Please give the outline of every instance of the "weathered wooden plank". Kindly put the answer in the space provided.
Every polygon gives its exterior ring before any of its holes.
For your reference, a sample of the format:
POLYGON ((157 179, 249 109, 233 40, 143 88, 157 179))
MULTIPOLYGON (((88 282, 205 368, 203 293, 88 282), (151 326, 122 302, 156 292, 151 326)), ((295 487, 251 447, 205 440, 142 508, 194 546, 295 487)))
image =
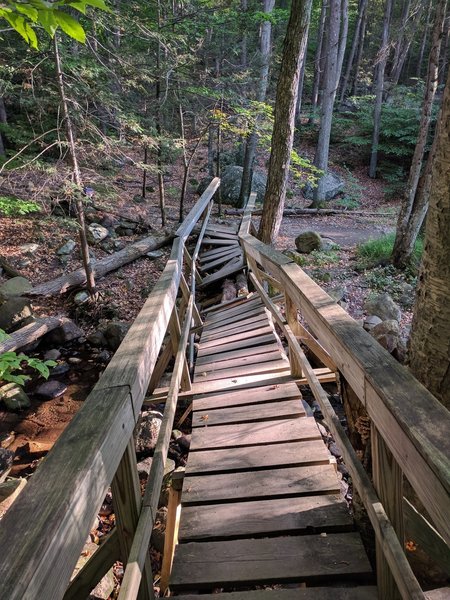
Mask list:
POLYGON ((267 320, 267 314, 262 306, 257 305, 249 308, 243 307, 242 311, 230 316, 219 318, 214 322, 209 322, 204 325, 204 333, 208 335, 213 333, 226 327, 235 327, 251 318, 260 318, 265 315, 267 320))
POLYGON ((358 533, 349 533, 307 536, 296 536, 250 540, 236 540, 217 542, 188 543, 179 545, 175 554, 174 567, 171 580, 171 589, 176 590, 182 587, 186 589, 207 589, 211 587, 290 582, 311 582, 316 583, 328 581, 356 580, 369 581, 372 577, 371 569, 358 533))
POLYGON ((224 308, 223 310, 218 310, 212 313, 209 313, 205 321, 205 326, 211 325, 219 321, 227 320, 231 317, 245 313, 257 306, 263 308, 263 304, 258 296, 249 300, 245 301, 237 300, 238 304, 231 307, 224 308))
POLYGON ((210 450, 203 452, 194 452, 190 455, 186 469, 186 475, 205 475, 215 473, 237 472, 288 466, 308 466, 322 464, 329 464, 330 456, 322 440, 312 440, 308 441, 277 444, 276 448, 270 445, 264 447, 260 446, 214 450, 210 450))
MULTIPOLYGON (((201 264, 209 261, 230 252, 230 248, 226 247, 218 247, 213 249, 205 251, 203 249, 201 254, 198 259, 201 264)), ((235 245, 232 249, 236 249, 235 245)))
POLYGON ((273 331, 271 333, 252 337, 244 341, 232 342, 218 346, 202 349, 204 348, 199 348, 197 356, 199 358, 206 356, 211 356, 215 354, 250 348, 261 345, 274 342, 275 338, 273 331))
POLYGON ((238 501, 240 500, 285 497, 338 493, 340 488, 334 467, 330 464, 302 467, 291 467, 225 474, 217 474, 185 477, 182 499, 182 506, 238 501))
POLYGON ((215 257, 215 259, 209 262, 204 262, 206 263, 201 264, 200 268, 202 272, 206 272, 221 265, 225 263, 230 259, 234 257, 238 256, 242 254, 242 249, 238 248, 227 252, 219 257, 215 257))
POLYGON ((190 234, 211 200, 220 184, 220 178, 214 178, 185 218, 183 222, 175 233, 184 242, 190 234))
POLYGON ((204 245, 207 246, 227 246, 238 247, 239 243, 237 239, 216 239, 208 237, 205 237, 203 241, 204 245))
POLYGON ((355 528, 346 503, 339 495, 319 495, 298 497, 204 505, 200 507, 188 506, 183 508, 179 534, 180 542, 251 537, 277 534, 281 536, 286 534, 349 531, 355 528))
POLYGON ((236 367, 226 368, 205 372, 200 369, 196 372, 195 381, 197 383, 201 383, 223 379, 238 377, 244 375, 251 375, 261 373, 274 373, 286 371, 289 367, 289 362, 285 359, 279 358, 279 360, 273 360, 269 362, 264 362, 260 364, 247 365, 236 367))
MULTIPOLYGON (((231 232, 227 232, 220 230, 216 230, 212 228, 206 228, 206 233, 209 237, 214 238, 219 238, 234 240, 238 241, 238 237, 237 233, 231 232)), ((205 245, 207 242, 207 237, 205 240, 205 245)))
POLYGON ((205 410, 209 411, 226 407, 234 407, 248 405, 262 404, 267 402, 282 401, 289 399, 301 399, 301 394, 295 383, 290 380, 284 383, 231 392, 213 393, 201 396, 195 396, 193 403, 195 411, 205 410))
POLYGON ((246 446, 250 446, 273 443, 282 443, 294 441, 321 439, 321 435, 313 418, 290 419, 231 425, 217 426, 213 428, 196 428, 192 436, 191 451, 246 446))
POLYGON ((246 297, 240 298, 236 298, 229 301, 218 304, 214 304, 202 310, 203 313, 212 315, 223 310, 234 307, 239 304, 245 304, 257 298, 254 292, 250 292, 246 297))
POLYGON ((237 234, 237 227, 233 224, 227 224, 227 225, 215 223, 211 223, 208 225, 208 229, 212 230, 212 232, 217 231, 221 231, 226 233, 230 233, 237 234))
POLYGON ((208 355, 197 357, 196 365, 201 367, 203 370, 216 362, 220 363, 224 363, 228 361, 239 360, 252 362, 260 357, 273 355, 275 353, 281 353, 278 343, 271 343, 273 344, 262 345, 251 348, 251 350, 245 348, 228 352, 219 353, 209 356, 208 355))
MULTIPOLYGON (((246 375, 203 382, 196 381, 192 387, 192 395, 221 391, 251 388, 270 383, 274 385, 285 382, 287 377, 290 377, 290 371, 288 367, 287 369, 273 373, 259 373, 252 375, 246 375)), ((159 391, 157 389, 155 393, 159 391)))
POLYGON ((258 405, 248 405, 241 407, 218 409, 212 411, 204 410, 202 411, 196 410, 193 415, 193 427, 217 426, 220 425, 269 420, 284 419, 288 417, 301 417, 306 416, 302 402, 298 399, 293 400, 285 400, 282 402, 267 403, 258 405))
POLYGON ((236 272, 241 270, 244 265, 244 259, 241 257, 231 260, 226 266, 214 273, 204 278, 202 282, 201 287, 205 287, 236 272))
POLYGON ((235 324, 235 326, 230 326, 223 328, 221 328, 217 331, 214 330, 205 332, 201 337, 201 343, 204 344, 216 340, 222 340, 247 331, 254 331, 269 324, 266 314, 262 313, 257 320, 249 323, 244 321, 235 324))
POLYGON ((198 365, 197 371, 203 373, 207 373, 227 368, 236 367, 256 365, 278 360, 283 357, 283 356, 278 348, 273 351, 260 354, 252 354, 237 358, 226 360, 210 361, 209 363, 198 365))
MULTIPOLYGON (((217 594, 201 594, 201 600, 378 600, 377 588, 373 586, 355 587, 321 587, 286 589, 268 589, 249 591, 232 592, 217 598, 217 594)), ((199 600, 199 595, 183 595, 177 596, 177 600, 199 600)), ((432 596, 428 591, 427 598, 434 600, 445 600, 445 596, 432 596)))
POLYGON ((261 336, 273 332, 273 328, 267 324, 268 325, 263 325, 257 328, 250 331, 245 331, 241 333, 235 333, 231 335, 224 338, 214 339, 210 341, 200 342, 199 346, 199 350, 203 350, 224 345, 225 344, 234 342, 243 341, 250 339, 257 336, 261 336))
POLYGON ((252 323, 259 322, 265 319, 267 323, 267 314, 262 310, 255 309, 255 310, 244 314, 245 318, 241 320, 237 319, 237 316, 232 318, 228 321, 217 323, 213 326, 208 326, 203 329, 202 338, 205 340, 213 336, 222 335, 231 329, 248 325, 252 323))

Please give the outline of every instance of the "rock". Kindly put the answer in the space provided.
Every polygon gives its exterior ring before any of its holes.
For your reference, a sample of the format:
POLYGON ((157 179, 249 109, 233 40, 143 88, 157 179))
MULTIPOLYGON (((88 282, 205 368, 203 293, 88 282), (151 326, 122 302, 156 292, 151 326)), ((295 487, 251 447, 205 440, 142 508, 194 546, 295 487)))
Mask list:
MULTIPOLYGON (((23 490, 27 484, 27 480, 23 478, 18 479, 13 479, 4 482, 1 486, 5 486, 11 492, 7 497, 0 501, 0 520, 12 505, 23 490)), ((3 493, 0 490, 0 497, 6 493, 6 489, 3 493)), ((0 482, 2 478, 0 475, 0 482)))
POLYGON ((9 333, 21 327, 28 320, 32 318, 31 302, 28 299, 19 297, 10 297, 2 303, 0 298, 0 328, 9 333))
POLYGON ((137 229, 138 225, 137 223, 130 221, 121 221, 120 223, 119 221, 118 229, 121 230, 131 230, 133 231, 137 229))
POLYGON ((137 467, 139 476, 144 476, 144 477, 148 476, 151 467, 152 461, 152 457, 148 457, 137 463, 137 467))
POLYGON ((75 357, 70 357, 68 360, 69 363, 74 365, 81 364, 83 362, 81 358, 75 357))
MULTIPOLYGON (((140 204, 146 203, 146 198, 144 198, 141 194, 137 194, 133 196, 133 202, 140 204)), ((153 190, 155 189, 150 187, 152 186, 148 186, 152 189, 150 190, 146 187, 146 190, 151 191, 155 191, 153 190)))
POLYGON ((164 552, 165 536, 165 532, 158 528, 154 528, 152 532, 151 539, 151 544, 154 549, 158 552, 162 553, 164 552))
POLYGON ((125 248, 127 244, 124 242, 120 240, 114 240, 113 242, 113 246, 116 251, 117 251, 121 250, 125 248))
POLYGON ((61 352, 57 349, 51 349, 47 351, 46 351, 43 356, 44 360, 56 360, 60 358, 61 354, 61 352))
POLYGON ((323 251, 329 251, 337 247, 337 245, 333 239, 326 237, 321 237, 322 241, 321 248, 319 248, 323 251))
POLYGON ((389 294, 383 293, 367 299, 364 304, 364 308, 368 314, 380 317, 383 321, 388 320, 392 320, 400 321, 401 317, 401 310, 395 303, 389 294))
POLYGON ((363 321, 363 326, 366 331, 369 331, 379 324, 382 323, 382 319, 375 315, 368 315, 363 321))
POLYGON ((0 448, 0 482, 2 482, 11 468, 13 463, 14 455, 13 451, 2 448, 0 448))
POLYGON ((15 478, 4 482, 0 484, 0 504, 9 497, 21 486, 22 482, 26 482, 26 480, 21 478, 15 478))
POLYGON ((392 320, 387 320, 375 326, 370 330, 370 334, 390 353, 394 352, 399 344, 400 330, 398 321, 391 319, 392 320))
POLYGON ((120 222, 117 218, 112 215, 106 215, 102 218, 101 223, 101 225, 109 230, 113 231, 118 227, 120 222))
POLYGON ((108 237, 109 233, 108 229, 97 223, 91 223, 88 227, 87 235, 89 243, 97 243, 103 240, 108 237))
POLYGON ((100 362, 105 364, 109 362, 111 358, 111 353, 106 350, 104 350, 98 354, 97 360, 100 362))
POLYGON ((155 448, 163 417, 162 414, 156 411, 146 411, 141 414, 141 418, 137 429, 136 448, 136 452, 139 454, 144 454, 148 455, 152 453, 155 448))
POLYGON ((65 363, 61 363, 51 369, 51 375, 54 376, 59 376, 68 372, 70 369, 69 365, 65 363))
POLYGON ((23 277, 19 276, 18 277, 14 277, 8 280, 0 286, 0 297, 7 299, 12 296, 20 296, 24 294, 32 289, 32 285, 29 280, 23 277))
POLYGON ((414 302, 415 296, 415 290, 413 286, 405 282, 400 285, 400 295, 398 301, 404 308, 408 309, 412 308, 414 302))
POLYGON ((147 257, 154 259, 160 258, 160 257, 164 256, 164 253, 160 250, 154 250, 156 251, 151 251, 146 254, 147 257))
POLYGON ((36 253, 39 248, 39 244, 35 243, 29 243, 22 245, 19 247, 19 251, 24 254, 26 254, 30 256, 32 256, 36 253))
POLYGON ((51 380, 43 383, 38 386, 35 390, 35 394, 46 400, 54 399, 64 394, 67 389, 67 385, 57 380, 51 380))
POLYGON ((70 341, 75 340, 81 338, 84 334, 82 330, 70 319, 63 317, 61 320, 61 325, 52 331, 45 335, 44 339, 46 344, 53 345, 61 346, 70 341))
POLYGON ((0 400, 4 400, 3 401, 7 409, 13 412, 17 412, 28 408, 32 405, 27 395, 21 387, 15 383, 8 383, 0 388, 0 400))
POLYGON ((76 242, 74 240, 70 239, 66 241, 66 243, 56 250, 56 254, 59 256, 65 256, 69 255, 74 251, 76 246, 76 242))
MULTIPOLYGON (((221 185, 222 203, 237 206, 239 202, 239 196, 243 171, 243 167, 235 165, 226 167, 222 170, 221 177, 221 185)), ((257 203, 263 203, 267 180, 267 176, 263 172, 254 171, 252 181, 251 191, 257 193, 257 203)), ((204 193, 211 180, 210 176, 201 181, 197 189, 197 193, 204 193)))
POLYGON ((308 231, 300 234, 296 237, 295 242, 297 250, 302 253, 310 253, 315 250, 320 250, 322 246, 322 240, 321 236, 316 232, 312 231, 308 231))
POLYGON ((166 462, 164 470, 164 477, 166 477, 176 470, 176 466, 175 462, 171 459, 170 458, 166 458, 166 462))
POLYGON ((331 288, 327 293, 337 302, 341 301, 345 298, 347 291, 345 287, 341 287, 339 286, 337 287, 331 288))
MULTIPOLYGON (((333 198, 343 191, 345 187, 345 182, 340 176, 330 171, 326 173, 322 179, 321 184, 323 191, 325 201, 331 200, 333 198)), ((312 185, 308 183, 303 187, 303 195, 308 199, 313 199, 314 193, 314 189, 312 185)))
POLYGON ((104 336, 106 340, 108 346, 111 350, 116 351, 125 337, 130 327, 128 323, 117 321, 109 323, 104 332, 104 336))
POLYGON ((189 450, 191 442, 191 435, 189 434, 182 434, 177 440, 178 445, 182 448, 186 450, 189 450))
POLYGON ((94 332, 87 336, 87 340, 92 346, 99 347, 103 347, 107 345, 107 341, 104 334, 104 331, 100 330, 98 330, 94 332))
POLYGON ((331 454, 337 458, 340 458, 342 455, 342 453, 340 449, 335 442, 331 442, 328 447, 331 454))

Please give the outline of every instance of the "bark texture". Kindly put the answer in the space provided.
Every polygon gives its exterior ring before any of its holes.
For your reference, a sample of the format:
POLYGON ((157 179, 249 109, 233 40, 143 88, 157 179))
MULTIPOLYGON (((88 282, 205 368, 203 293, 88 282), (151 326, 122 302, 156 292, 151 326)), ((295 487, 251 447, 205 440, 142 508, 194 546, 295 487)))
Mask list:
POLYGON ((450 290, 450 151, 450 77, 448 77, 438 127, 431 176, 431 186, 429 200, 429 209, 426 228, 424 253, 415 305, 410 346, 410 367, 414 375, 450 410, 450 304, 449 300, 450 290))
POLYGON ((264 200, 263 211, 258 236, 264 243, 271 243, 276 239, 281 223, 284 206, 294 133, 294 124, 297 99, 299 76, 302 53, 306 49, 302 39, 306 35, 311 9, 311 0, 293 0, 286 35, 284 42, 281 68, 277 88, 272 139, 272 147, 269 164, 267 186, 264 200))

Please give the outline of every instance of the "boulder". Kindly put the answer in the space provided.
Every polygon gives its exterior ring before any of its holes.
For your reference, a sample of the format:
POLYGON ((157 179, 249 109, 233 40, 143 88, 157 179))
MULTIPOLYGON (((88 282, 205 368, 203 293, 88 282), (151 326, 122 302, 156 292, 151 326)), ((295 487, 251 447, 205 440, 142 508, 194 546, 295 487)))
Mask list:
POLYGON ((390 353, 392 353, 398 348, 400 337, 400 330, 398 320, 386 320, 376 325, 370 330, 370 334, 390 353))
POLYGON ((46 400, 54 399, 64 394, 67 389, 67 385, 57 380, 51 380, 43 383, 38 386, 35 391, 35 394, 46 400))
POLYGON ((68 342, 79 338, 84 335, 83 331, 70 319, 63 317, 61 320, 61 325, 52 331, 45 335, 44 339, 45 341, 44 345, 47 344, 52 345, 59 346, 63 345, 68 342))
POLYGON ((76 242, 74 240, 70 239, 68 241, 55 251, 58 256, 65 256, 69 255, 74 251, 76 246, 76 242))
POLYGON ((32 319, 31 303, 28 299, 20 297, 10 297, 2 303, 0 298, 0 329, 2 329, 8 333, 21 327, 28 320, 32 319))
MULTIPOLYGON (((233 206, 238 206, 239 202, 239 197, 243 171, 243 167, 235 165, 224 167, 221 174, 221 195, 223 203, 233 206)), ((251 191, 257 194, 256 203, 263 203, 267 180, 266 174, 254 170, 253 174, 251 191)), ((197 192, 201 194, 205 191, 211 180, 211 176, 202 180, 197 188, 197 192)))
POLYGON ((106 340, 108 346, 111 350, 116 351, 125 337, 130 327, 128 323, 118 321, 114 321, 109 323, 105 330, 103 334, 106 340))
POLYGON ((149 455, 153 453, 156 444, 160 429, 163 415, 157 411, 151 411, 142 412, 140 421, 137 428, 136 447, 136 452, 139 454, 149 455))
POLYGON ((23 277, 19 276, 18 277, 14 277, 8 280, 0 286, 0 297, 6 299, 13 296, 20 296, 24 294, 32 289, 32 285, 29 280, 23 277))
POLYGON ((107 345, 107 341, 105 337, 104 332, 103 330, 97 330, 87 336, 87 340, 92 346, 99 347, 104 347, 107 345))
POLYGON ((414 302, 415 296, 415 290, 413 286, 405 282, 400 285, 400 287, 398 301, 405 309, 411 309, 414 302))
POLYGON ((21 245, 19 248, 20 252, 27 255, 32 256, 36 253, 39 248, 39 244, 35 243, 26 243, 28 244, 21 245))
POLYGON ((61 356, 61 352, 57 349, 51 349, 47 351, 46 351, 43 356, 44 360, 58 360, 61 356))
POLYGON ((382 319, 375 315, 368 315, 363 321, 363 326, 366 331, 369 331, 379 324, 382 323, 382 319))
POLYGON ((77 292, 74 297, 74 303, 79 306, 83 304, 88 301, 90 297, 89 293, 84 290, 80 290, 82 291, 77 292))
POLYGON ((163 252, 160 250, 155 250, 147 253, 146 254, 147 257, 154 259, 160 258, 164 256, 164 252, 163 252))
POLYGON ((103 240, 108 237, 109 233, 108 229, 97 223, 91 223, 88 227, 87 235, 89 243, 97 243, 103 240))
POLYGON ((304 253, 310 253, 315 250, 320 250, 322 247, 322 239, 319 233, 312 231, 308 231, 299 234, 295 240, 296 247, 299 252, 304 253))
POLYGON ((344 301, 347 291, 345 287, 338 286, 330 289, 329 289, 327 293, 337 302, 340 303, 338 302, 344 301))
POLYGON ((364 304, 364 309, 368 314, 377 316, 384 321, 389 320, 393 320, 400 321, 401 317, 401 310, 393 300, 389 294, 384 293, 368 298, 364 304))
POLYGON ((14 457, 14 452, 8 449, 0 448, 0 482, 3 482, 7 474, 11 468, 13 463, 14 457))
POLYGON ((29 408, 32 405, 27 395, 21 387, 15 383, 8 383, 0 388, 0 400, 2 400, 9 411, 16 412, 29 408))
MULTIPOLYGON (((323 192, 323 200, 326 201, 330 200, 335 197, 344 190, 345 186, 345 181, 340 176, 330 171, 325 174, 321 181, 321 185, 323 192)), ((314 195, 314 187, 308 182, 303 189, 303 195, 308 199, 313 199, 314 195)))

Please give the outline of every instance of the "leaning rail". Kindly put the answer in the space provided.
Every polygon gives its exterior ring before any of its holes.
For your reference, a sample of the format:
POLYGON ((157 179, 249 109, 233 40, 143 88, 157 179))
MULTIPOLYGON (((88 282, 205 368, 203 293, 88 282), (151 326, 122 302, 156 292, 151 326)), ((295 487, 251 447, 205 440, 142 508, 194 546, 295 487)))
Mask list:
POLYGON ((341 449, 345 462, 370 518, 377 539, 377 574, 379 597, 385 599, 401 597, 409 600, 426 598, 411 569, 404 553, 403 490, 403 474, 409 482, 431 517, 435 530, 422 518, 422 524, 437 543, 449 553, 450 537, 450 412, 358 324, 291 259, 260 241, 250 233, 254 231, 251 215, 256 197, 252 194, 245 211, 239 234, 249 269, 249 277, 265 304, 284 333, 289 345, 291 366, 294 375, 305 377, 341 449), (304 344, 325 364, 337 372, 343 385, 349 386, 365 408, 371 420, 371 438, 373 485, 358 458, 299 342, 304 344), (285 314, 281 312, 266 291, 267 283, 284 294, 285 314), (298 320, 298 312, 308 325, 308 329, 298 320))
POLYGON ((198 220, 209 218, 211 202, 221 180, 215 178, 177 230, 170 257, 162 274, 118 350, 83 405, 2 521, 0 529, 0 597, 10 600, 75 599, 86 597, 116 560, 122 560, 126 568, 121 597, 149 600, 154 597, 148 547, 164 473, 164 468, 179 388, 189 390, 190 382, 186 353, 192 319, 198 326, 201 322, 185 273, 192 272, 195 282, 195 265, 186 248, 187 240, 198 220), (154 389, 173 354, 175 364, 162 424, 144 498, 141 498, 133 435, 146 394, 154 389), (109 486, 112 490, 116 527, 69 585, 72 573, 109 486), (182 298, 177 307, 177 296, 180 291, 182 298), (167 343, 160 354, 164 339, 167 343))

